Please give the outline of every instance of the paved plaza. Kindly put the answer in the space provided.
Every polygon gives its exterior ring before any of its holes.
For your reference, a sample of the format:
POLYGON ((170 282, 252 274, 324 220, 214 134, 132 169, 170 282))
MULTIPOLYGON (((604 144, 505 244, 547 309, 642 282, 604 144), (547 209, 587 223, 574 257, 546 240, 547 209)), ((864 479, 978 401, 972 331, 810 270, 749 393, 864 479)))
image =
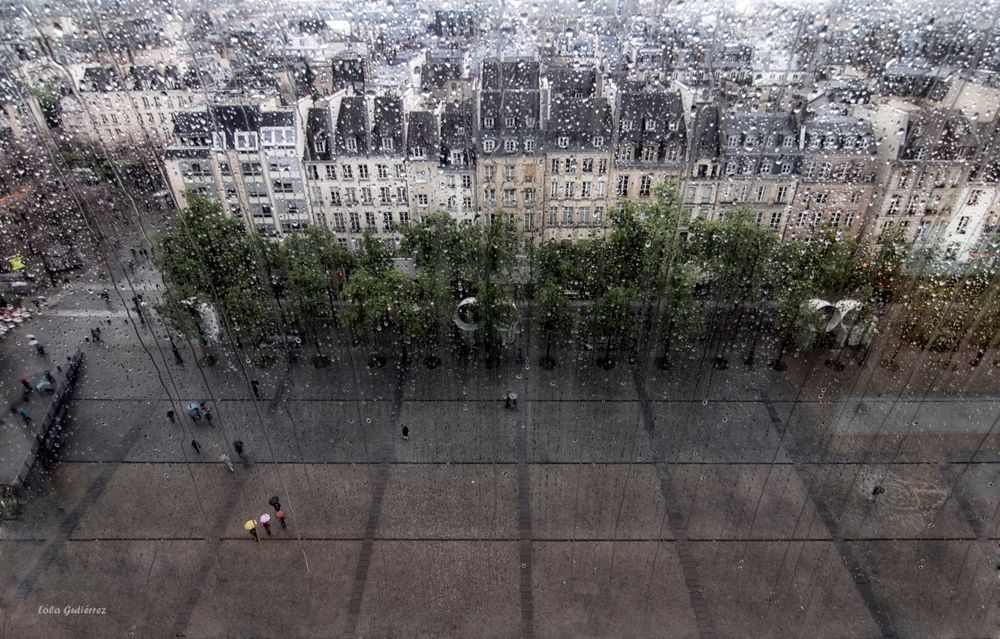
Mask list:
MULTIPOLYGON (((1000 401, 994 365, 969 370, 967 354, 900 353, 897 373, 879 367, 880 352, 839 372, 823 363, 828 354, 788 358, 789 368, 780 374, 761 365, 714 370, 701 350, 663 372, 645 359, 603 370, 593 365, 594 352, 560 345, 556 370, 538 368, 538 345, 523 335, 524 364, 511 355, 497 370, 451 355, 434 371, 391 355, 383 369, 369 370, 365 347, 331 346, 332 366, 255 369, 245 360, 227 358, 203 368, 184 344, 185 365, 175 364, 167 342, 116 307, 111 313, 81 284, 47 307, 33 326, 54 358, 81 346, 85 356, 59 458, 35 470, 20 519, 0 522, 3 638, 118 637, 495 637, 612 638, 669 637, 996 637, 1000 629, 998 574, 1000 543, 1000 401), (255 543, 242 528, 245 521, 268 511, 270 496, 279 494, 290 524, 255 543), (230 473, 219 458, 239 438, 251 462, 230 473), (205 398, 213 410, 212 424, 187 419, 182 406, 205 398), (82 343, 95 323, 104 322, 104 344, 82 343), (503 406, 507 390, 520 395, 515 409, 503 406), (255 401, 249 380, 260 380, 261 399, 255 401)), ((9 338, 0 349, 3 393, 16 391, 16 370, 31 354, 9 338)))

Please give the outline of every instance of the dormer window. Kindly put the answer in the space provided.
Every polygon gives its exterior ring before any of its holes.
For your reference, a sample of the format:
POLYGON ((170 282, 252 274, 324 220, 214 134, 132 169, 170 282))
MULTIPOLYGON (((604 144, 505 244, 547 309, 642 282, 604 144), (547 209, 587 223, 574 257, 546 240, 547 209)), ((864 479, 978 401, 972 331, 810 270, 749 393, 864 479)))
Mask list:
POLYGON ((533 128, 535 125, 535 118, 532 116, 526 116, 525 119, 525 126, 529 128, 533 128))
POLYGON ((484 118, 483 125, 485 129, 493 129, 494 127, 495 122, 494 118, 488 117, 484 118))
POLYGON ((327 149, 327 140, 324 138, 317 138, 314 142, 314 151, 319 154, 326 153, 327 149))
POLYGON ((506 139, 504 142, 504 148, 505 152, 510 153, 514 153, 517 149, 517 141, 513 139, 506 139))
POLYGON ((423 159, 425 155, 425 149, 421 146, 412 146, 411 149, 411 157, 414 159, 423 159))
POLYGON ((810 137, 809 149, 819 149, 821 144, 821 139, 818 135, 814 135, 810 137))
POLYGON ((600 148, 604 146, 604 141, 605 141, 603 136, 596 136, 592 138, 592 143, 595 148, 600 148))
POLYGON ((646 119, 644 125, 645 131, 656 131, 656 124, 655 120, 650 119, 646 119))
POLYGON ((464 136, 465 134, 465 127, 463 126, 460 126, 456 127, 456 134, 460 136, 464 136))
POLYGON ((738 134, 728 136, 728 148, 736 148, 739 144, 739 139, 740 139, 738 134))
POLYGON ((634 121, 629 119, 625 119, 621 121, 621 131, 632 131, 634 128, 634 121))
POLYGON ((356 152, 358 148, 357 143, 357 139, 354 137, 347 137, 345 140, 345 147, 348 151, 352 152, 356 152))
POLYGON ((569 145, 569 137, 565 136, 559 136, 557 139, 557 146, 560 148, 567 148, 569 145))
POLYGON ((511 128, 515 127, 516 123, 516 118, 512 117, 506 117, 504 120, 504 126, 507 128, 511 128))
POLYGON ((857 142, 855 136, 846 136, 844 142, 843 147, 846 149, 851 149, 855 148, 857 142))
POLYGON ((389 137, 381 137, 381 146, 383 151, 394 151, 394 142, 393 138, 389 137))
POLYGON ((495 149, 496 144, 494 140, 483 140, 483 148, 484 152, 488 153, 492 153, 495 149))
POLYGON ((677 131, 679 127, 679 121, 674 120, 676 121, 671 121, 668 125, 669 130, 672 131, 677 131))
POLYGON ((787 148, 792 148, 794 144, 794 137, 790 135, 784 136, 782 147, 787 148))
POLYGON ((225 148, 225 135, 220 132, 213 132, 212 143, 213 148, 220 149, 225 148))
POLYGON ((235 135, 235 142, 236 148, 241 150, 246 149, 256 149, 258 141, 256 132, 237 132, 235 135))

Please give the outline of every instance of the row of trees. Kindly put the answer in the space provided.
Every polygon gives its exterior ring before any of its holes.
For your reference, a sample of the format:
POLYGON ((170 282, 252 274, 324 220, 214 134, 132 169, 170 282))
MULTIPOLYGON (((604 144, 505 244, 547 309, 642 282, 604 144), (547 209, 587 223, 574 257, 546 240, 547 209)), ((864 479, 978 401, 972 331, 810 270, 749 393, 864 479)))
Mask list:
POLYGON ((549 243, 529 250, 527 262, 516 254, 521 240, 508 222, 459 228, 446 213, 432 214, 402 229, 399 254, 412 260, 412 271, 398 267, 386 243, 366 235, 358 252, 348 253, 327 229, 312 227, 277 244, 244 233, 240 221, 223 217, 216 202, 192 197, 174 232, 162 238, 155 254, 170 292, 159 310, 175 329, 188 335, 204 335, 198 308, 207 303, 219 314, 224 329, 240 345, 258 345, 270 334, 286 334, 289 326, 311 337, 321 362, 323 337, 338 329, 370 346, 372 366, 382 365, 386 348, 398 348, 405 357, 420 349, 428 366, 437 366, 441 347, 465 343, 455 325, 456 307, 463 322, 476 326, 473 337, 490 365, 530 310, 531 324, 545 336, 544 367, 556 365, 552 347, 569 335, 601 347, 598 365, 613 366, 616 352, 632 346, 640 352, 657 352, 660 365, 670 366, 672 351, 700 341, 717 367, 726 367, 734 354, 750 365, 767 344, 772 364, 782 368, 782 358, 791 348, 808 348, 824 338, 824 320, 809 303, 813 298, 860 300, 863 324, 895 296, 903 301, 903 338, 924 346, 970 331, 983 352, 1000 332, 1000 317, 993 302, 998 282, 992 269, 981 269, 957 275, 906 273, 907 248, 897 235, 871 245, 840 237, 834 228, 821 229, 811 239, 782 242, 773 231, 760 227, 752 210, 735 210, 719 220, 687 219, 675 193, 663 187, 652 205, 629 205, 614 214, 609 236, 571 244, 549 243), (938 323, 934 307, 947 304, 950 320, 938 323))

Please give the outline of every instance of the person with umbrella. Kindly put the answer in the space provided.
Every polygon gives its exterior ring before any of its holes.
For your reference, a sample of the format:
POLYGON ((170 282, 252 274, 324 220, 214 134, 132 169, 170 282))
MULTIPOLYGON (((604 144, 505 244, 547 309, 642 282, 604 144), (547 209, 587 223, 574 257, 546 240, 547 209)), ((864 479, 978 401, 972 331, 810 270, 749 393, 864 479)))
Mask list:
POLYGON ((35 348, 38 354, 45 357, 46 352, 44 348, 38 339, 33 335, 27 335, 28 341, 28 345, 35 348))
POLYGON ((244 529, 259 543, 260 540, 257 533, 256 528, 256 522, 252 519, 245 522, 244 529))
POLYGON ((199 421, 201 418, 200 406, 194 402, 188 403, 185 408, 185 411, 193 421, 199 421))

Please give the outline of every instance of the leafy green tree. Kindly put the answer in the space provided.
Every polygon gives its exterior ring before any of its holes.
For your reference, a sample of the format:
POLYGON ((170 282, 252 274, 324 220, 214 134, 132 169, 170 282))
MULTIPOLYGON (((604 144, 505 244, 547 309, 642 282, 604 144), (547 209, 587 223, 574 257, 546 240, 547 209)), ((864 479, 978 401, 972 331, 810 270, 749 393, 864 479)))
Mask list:
POLYGON ((703 316, 695 295, 695 289, 697 280, 695 270, 688 265, 678 264, 670 271, 661 302, 662 311, 660 321, 660 332, 663 348, 662 356, 659 363, 664 368, 670 365, 670 349, 676 345, 691 343, 702 335, 704 329, 703 316))
POLYGON ((246 237, 242 223, 237 219, 224 216, 218 202, 188 193, 188 208, 178 214, 176 230, 159 238, 154 256, 169 292, 158 309, 175 330, 190 336, 193 328, 201 335, 201 329, 196 310, 201 303, 212 305, 220 315, 224 329, 232 329, 234 338, 240 342, 257 343, 274 324, 269 303, 269 287, 253 241, 246 237))
MULTIPOLYGON (((706 276, 706 280, 715 308, 713 333, 721 335, 729 334, 729 341, 735 339, 739 331, 746 308, 758 309, 767 291, 767 283, 779 237, 774 232, 757 225, 755 213, 748 209, 729 211, 722 220, 695 219, 691 225, 690 255, 706 276), (730 326, 730 316, 736 315, 735 326, 730 326)), ((725 356, 729 344, 724 344, 714 363, 721 368, 729 366, 725 356)))
POLYGON ((507 333, 517 322, 519 317, 513 302, 513 292, 511 277, 517 239, 517 235, 511 221, 500 218, 477 230, 478 240, 475 253, 476 279, 475 283, 477 338, 487 351, 487 365, 492 366, 499 356, 499 349, 507 333))
POLYGON ((612 350, 616 345, 620 347, 625 338, 633 331, 635 319, 633 305, 636 295, 635 288, 616 286, 611 288, 592 304, 587 315, 587 328, 591 335, 598 339, 604 339, 606 348, 604 358, 598 362, 604 367, 608 368, 613 367, 612 350))
POLYGON ((556 362, 551 356, 551 344, 553 335, 571 331, 574 323, 574 317, 567 297, 558 284, 551 282, 546 282, 541 285, 537 292, 535 309, 538 317, 538 325, 545 334, 546 342, 545 354, 539 364, 545 368, 553 368, 556 362))

